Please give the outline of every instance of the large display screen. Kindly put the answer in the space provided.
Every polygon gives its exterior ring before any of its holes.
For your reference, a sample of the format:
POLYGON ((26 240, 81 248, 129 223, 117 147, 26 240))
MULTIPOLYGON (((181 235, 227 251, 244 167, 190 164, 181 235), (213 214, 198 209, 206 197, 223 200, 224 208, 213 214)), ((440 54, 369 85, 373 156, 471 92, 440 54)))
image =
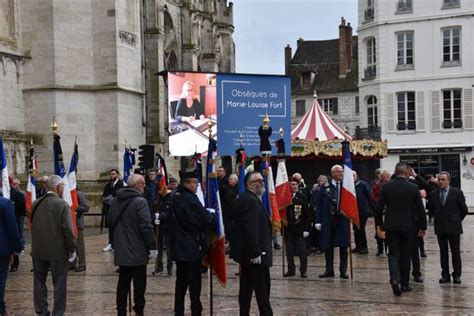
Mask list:
POLYGON ((169 72, 168 77, 169 152, 173 156, 192 156, 195 152, 202 153, 207 151, 209 135, 217 141, 218 155, 234 155, 241 142, 248 155, 260 155, 258 129, 261 124, 266 113, 270 119, 270 126, 274 130, 269 140, 275 155, 274 142, 280 137, 278 132, 280 128, 284 129, 286 153, 290 153, 291 141, 291 86, 289 77, 279 76, 203 73, 185 72, 169 72))

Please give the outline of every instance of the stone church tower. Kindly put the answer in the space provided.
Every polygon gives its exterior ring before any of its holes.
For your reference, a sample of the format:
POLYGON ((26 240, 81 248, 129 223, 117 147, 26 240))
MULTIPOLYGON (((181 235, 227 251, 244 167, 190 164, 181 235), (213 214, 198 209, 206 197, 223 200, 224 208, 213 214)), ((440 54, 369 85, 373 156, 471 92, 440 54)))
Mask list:
POLYGON ((166 85, 159 72, 171 70, 235 72, 235 52, 232 36, 233 32, 232 5, 225 0, 40 0, 31 1, 0 0, 0 132, 3 136, 8 155, 10 173, 21 175, 27 173, 26 160, 29 138, 35 139, 41 174, 52 173, 52 138, 50 126, 53 115, 57 118, 66 165, 68 165, 76 136, 80 151, 79 180, 95 181, 110 168, 122 169, 122 159, 125 141, 134 146, 146 143, 156 144, 158 151, 167 156, 167 128, 166 85))

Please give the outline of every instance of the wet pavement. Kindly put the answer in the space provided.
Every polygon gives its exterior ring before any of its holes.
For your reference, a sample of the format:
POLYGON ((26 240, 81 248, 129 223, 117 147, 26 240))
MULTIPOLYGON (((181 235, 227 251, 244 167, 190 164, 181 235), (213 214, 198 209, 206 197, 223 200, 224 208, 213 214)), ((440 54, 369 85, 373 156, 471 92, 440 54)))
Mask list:
MULTIPOLYGON (((324 255, 309 256, 308 279, 302 279, 298 275, 288 278, 282 278, 282 260, 280 251, 274 252, 274 266, 271 270, 272 278, 271 302, 275 315, 366 314, 474 314, 474 253, 470 240, 474 240, 474 216, 468 215, 464 222, 464 234, 461 239, 463 267, 462 284, 439 284, 440 273, 438 245, 431 224, 425 237, 426 259, 420 259, 425 280, 422 284, 411 282, 414 290, 399 297, 393 296, 388 280, 387 257, 376 257, 373 222, 370 218, 367 229, 369 244, 369 255, 353 255, 354 280, 340 279, 337 274, 335 278, 319 279, 318 275, 324 271, 324 255)), ((113 264, 113 253, 103 253, 102 249, 107 241, 107 234, 86 236, 87 272, 70 272, 68 279, 67 315, 115 315, 115 290, 118 277, 113 264)), ((28 246, 25 253, 20 257, 21 263, 18 271, 9 274, 5 296, 8 309, 13 315, 34 315, 33 300, 33 275, 30 271, 32 265, 28 246)), ((152 276, 154 265, 149 265, 145 315, 173 315, 173 308, 175 276, 157 276, 152 276)), ((229 259, 227 263, 228 284, 224 290, 214 278, 214 315, 238 315, 238 277, 234 275, 239 267, 229 259)), ((209 281, 204 275, 202 289, 203 314, 209 314, 209 281)), ((52 308, 52 291, 51 280, 49 276, 49 301, 52 308)), ((252 303, 252 312, 258 314, 255 298, 252 303)), ((186 297, 186 312, 189 316, 189 297, 186 297)), ((335 268, 339 265, 336 251, 335 268)))

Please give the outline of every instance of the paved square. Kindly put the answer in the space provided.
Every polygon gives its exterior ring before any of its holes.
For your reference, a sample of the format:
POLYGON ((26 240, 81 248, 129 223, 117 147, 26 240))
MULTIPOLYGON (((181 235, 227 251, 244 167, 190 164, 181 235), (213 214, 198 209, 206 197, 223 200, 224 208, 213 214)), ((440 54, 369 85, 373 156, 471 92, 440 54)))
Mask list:
MULTIPOLYGON (((472 291, 474 280, 474 255, 470 241, 474 239, 474 216, 470 215, 464 221, 464 234, 461 240, 463 266, 462 285, 438 284, 440 276, 439 253, 436 238, 433 233, 433 226, 429 226, 425 246, 428 258, 420 260, 425 280, 423 284, 411 283, 414 290, 399 297, 393 296, 388 281, 387 257, 380 258, 375 256, 375 242, 373 238, 373 219, 369 220, 367 230, 369 238, 369 255, 353 255, 354 280, 330 279, 319 279, 318 275, 324 271, 324 255, 309 256, 308 279, 302 279, 298 276, 289 278, 282 278, 281 251, 276 251, 274 255, 274 266, 271 270, 272 276, 271 304, 276 315, 361 314, 474 314, 474 301, 472 291)), ((102 249, 106 244, 107 234, 86 237, 87 260, 87 271, 82 273, 70 272, 68 280, 68 292, 67 315, 115 315, 115 293, 117 278, 113 264, 113 253, 103 253, 102 249)), ((10 273, 7 282, 6 299, 8 310, 15 315, 34 315, 32 292, 33 284, 33 275, 30 271, 32 265, 28 247, 25 255, 21 256, 20 269, 15 273, 10 273)), ((148 265, 149 274, 147 287, 145 315, 173 315, 174 287, 175 277, 159 276, 150 276, 154 266, 148 265)), ((214 279, 214 315, 238 315, 238 277, 234 276, 238 268, 236 264, 227 260, 228 285, 224 290, 214 279)), ((209 314, 208 280, 204 277, 202 289, 203 315, 209 314)), ((258 315, 255 299, 252 304, 252 311, 258 315)), ((49 286, 49 300, 52 307, 52 287, 49 286)), ((190 316, 189 301, 187 296, 186 309, 190 316)))

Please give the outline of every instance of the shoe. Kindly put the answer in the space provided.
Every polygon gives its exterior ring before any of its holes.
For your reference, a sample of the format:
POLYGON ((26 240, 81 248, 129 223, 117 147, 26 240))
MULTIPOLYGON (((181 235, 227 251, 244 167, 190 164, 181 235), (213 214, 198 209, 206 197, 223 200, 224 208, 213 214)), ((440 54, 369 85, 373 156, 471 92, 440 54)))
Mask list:
POLYGON ((427 258, 427 256, 425 252, 422 252, 420 255, 421 258, 427 258))
POLYGON ((301 273, 301 278, 307 278, 307 273, 305 272, 303 273, 301 273))
POLYGON ((238 276, 240 276, 240 274, 241 273, 237 272, 233 275, 238 276))
POLYGON ((116 268, 115 272, 118 273, 120 273, 120 268, 116 268))
POLYGON ((295 276, 295 272, 289 272, 289 271, 283 274, 285 275, 282 276, 286 277, 295 276))
POLYGON ((340 276, 341 279, 349 279, 349 277, 347 273, 341 273, 340 276))
POLYGON ((359 253, 359 249, 357 248, 353 248, 351 251, 351 253, 359 253))
POLYGON ((362 255, 364 255, 368 254, 368 250, 367 249, 363 249, 358 252, 358 253, 362 255))
POLYGON ((376 254, 376 256, 378 256, 379 257, 384 255, 383 250, 382 251, 378 250, 376 254))
POLYGON ((319 275, 319 278, 324 278, 333 277, 335 276, 334 272, 325 271, 324 273, 319 275))
POLYGON ((70 271, 71 271, 78 269, 74 266, 71 266, 67 269, 70 271))
POLYGON ((414 281, 418 283, 423 283, 424 280, 422 276, 414 276, 414 281))
POLYGON ((104 252, 111 252, 113 249, 111 244, 107 244, 107 246, 101 250, 104 252))
POLYGON ((445 277, 443 276, 439 281, 440 284, 449 283, 450 283, 450 277, 445 277))
POLYGON ((19 269, 16 267, 15 267, 12 266, 9 271, 10 272, 15 272, 19 269))
POLYGON ((80 266, 82 267, 77 267, 79 268, 75 269, 75 272, 81 272, 86 271, 86 267, 84 266, 80 266))
POLYGON ((402 293, 400 286, 398 283, 391 283, 392 290, 394 295, 396 296, 400 296, 402 293))
POLYGON ((453 277, 453 283, 456 284, 461 284, 462 283, 460 277, 453 277))
POLYGON ((277 244, 274 244, 274 249, 279 250, 281 249, 281 245, 277 244))
POLYGON ((410 286, 408 285, 406 286, 401 286, 401 292, 409 292, 413 290, 414 289, 410 286))
POLYGON ((167 270, 167 274, 168 276, 172 276, 172 270, 167 270))

